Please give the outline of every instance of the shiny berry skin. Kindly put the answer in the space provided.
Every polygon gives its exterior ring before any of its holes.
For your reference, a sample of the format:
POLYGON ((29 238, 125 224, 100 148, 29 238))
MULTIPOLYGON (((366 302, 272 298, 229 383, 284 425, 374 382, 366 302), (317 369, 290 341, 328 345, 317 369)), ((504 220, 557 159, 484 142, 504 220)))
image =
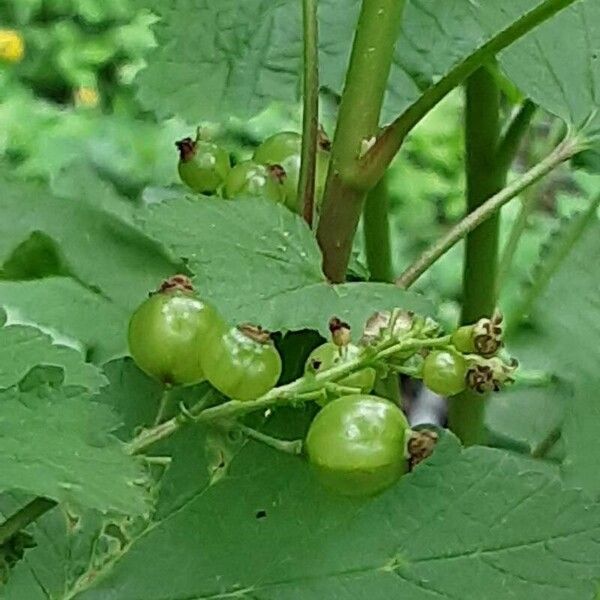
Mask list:
POLYGON ((463 356, 457 353, 444 350, 434 350, 428 354, 424 361, 422 373, 423 379, 423 383, 433 392, 443 396, 453 396, 463 391, 466 387, 467 363, 463 356))
POLYGON ((225 327, 213 331, 207 350, 202 357, 202 367, 208 381, 224 395, 234 400, 247 401, 254 400, 271 390, 276 384, 282 372, 282 361, 267 332, 252 326, 225 327))
POLYGON ((353 496, 370 496, 382 491, 395 483, 406 470, 405 447, 408 423, 402 411, 390 401, 375 396, 361 395, 351 395, 336 399, 324 407, 317 415, 310 426, 305 445, 309 460, 322 483, 329 488, 341 494, 353 496))
POLYGON ((253 157, 254 161, 260 164, 281 164, 289 156, 301 154, 302 136, 298 133, 286 131, 278 133, 273 135, 262 142, 255 151, 253 157))
POLYGON ((262 197, 275 202, 283 202, 284 196, 284 185, 285 175, 279 167, 275 166, 267 166, 261 165, 252 161, 243 161, 232 168, 226 180, 223 192, 225 198, 233 199, 239 197, 262 197))
POLYGON ((176 143, 180 156, 178 170, 181 180, 194 191, 205 194, 214 194, 225 181, 230 170, 230 162, 228 153, 217 145, 209 142, 195 141, 190 138, 186 138, 176 143))
POLYGON ((213 307, 197 298, 190 292, 175 288, 153 294, 140 305, 133 314, 129 324, 128 339, 130 353, 139 368, 152 377, 166 384, 193 384, 205 379, 200 359, 205 347, 205 343, 213 329, 222 327, 221 318, 213 307))
MULTIPOLYGON (((330 342, 328 342, 318 347, 313 350, 306 361, 305 370, 309 372, 317 373, 339 365, 356 358, 361 351, 359 347, 352 344, 343 347, 339 347, 330 342)), ((342 386, 356 388, 362 393, 367 394, 372 391, 375 384, 376 373, 374 369, 370 367, 366 367, 336 382, 342 386)))
MULTIPOLYGON (((302 213, 302 207, 298 207, 298 189, 301 160, 301 154, 302 138, 300 134, 293 132, 280 132, 268 138, 256 149, 253 160, 261 164, 268 165, 277 164, 281 166, 285 172, 286 177, 284 183, 284 202, 289 209, 298 213, 302 213)), ((328 142, 322 139, 317 153, 316 164, 316 192, 317 204, 319 204, 324 191, 330 155, 328 142)))

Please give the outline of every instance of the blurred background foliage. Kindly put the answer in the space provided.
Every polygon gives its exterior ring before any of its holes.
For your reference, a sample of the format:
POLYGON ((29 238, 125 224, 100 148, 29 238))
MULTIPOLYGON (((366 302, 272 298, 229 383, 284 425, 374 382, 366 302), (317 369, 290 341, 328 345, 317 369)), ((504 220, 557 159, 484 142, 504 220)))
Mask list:
MULTIPOLYGON (((200 124, 204 134, 222 142, 236 160, 246 157, 263 138, 278 130, 299 128, 300 109, 275 106, 248 122, 230 120, 225 127, 209 123, 191 124, 174 119, 159 123, 136 102, 134 81, 155 41, 151 30, 156 17, 133 0, 17 0, 0 3, 0 30, 21 39, 24 51, 0 60, 0 163, 18 178, 40 180, 57 189, 73 178, 74 169, 84 169, 127 203, 152 202, 167 197, 172 188, 178 188, 174 140, 189 134, 200 124)), ((388 173, 394 273, 400 273, 416 254, 460 217, 464 209, 464 184, 461 93, 456 92, 439 105, 414 131, 388 173)), ((567 217, 583 205, 587 182, 584 174, 570 175, 566 166, 504 210, 504 240, 517 219, 525 229, 501 293, 503 309, 508 312, 518 301, 519 290, 537 258, 541 244, 558 224, 556 217, 567 217), (520 211, 525 200, 534 210, 520 211)), ((460 297, 462 250, 460 244, 437 263, 416 286, 440 304, 440 317, 448 326, 456 321, 460 297)), ((539 113, 514 168, 520 171, 537 162, 560 132, 550 117, 539 113)), ((364 254, 361 235, 357 236, 353 271, 365 277, 364 254)), ((331 132, 331 108, 336 102, 329 97, 324 125, 331 132)), ((507 114, 519 93, 509 89, 505 99, 507 114)))

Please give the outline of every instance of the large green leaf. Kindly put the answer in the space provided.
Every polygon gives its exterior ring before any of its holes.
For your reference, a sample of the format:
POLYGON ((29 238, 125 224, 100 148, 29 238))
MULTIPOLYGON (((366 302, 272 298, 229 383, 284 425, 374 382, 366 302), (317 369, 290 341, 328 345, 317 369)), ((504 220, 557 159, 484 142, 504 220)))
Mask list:
POLYGON ((73 278, 67 277, 50 277, 25 281, 12 281, 0 280, 0 303, 8 312, 13 323, 25 323, 34 324, 45 330, 51 331, 52 335, 84 350, 93 362, 100 363, 110 358, 124 354, 127 350, 126 334, 128 321, 131 314, 127 307, 119 305, 85 287, 73 278))
MULTIPOLYGON (((300 4, 290 0, 267 1, 263 0, 210 0, 200 3, 190 0, 177 0, 169 3, 155 1, 152 6, 161 19, 156 29, 157 46, 139 80, 141 101, 163 117, 176 114, 194 122, 204 119, 221 120, 231 115, 248 116, 256 114, 274 101, 299 101, 302 47, 300 4)), ((406 111, 428 89, 492 40, 505 36, 505 30, 533 10, 546 3, 541 0, 506 0, 502 3, 467 0, 410 0, 406 5, 403 29, 397 48, 384 111, 387 117, 406 111)), ((358 0, 323 0, 319 3, 321 79, 322 86, 341 93, 359 6, 358 0)))
POLYGON ((532 285, 551 275, 542 292, 530 309, 529 325, 514 337, 516 353, 525 370, 539 370, 557 379, 546 387, 530 389, 518 389, 511 393, 504 393, 493 400, 488 422, 493 429, 507 435, 513 435, 534 447, 542 443, 552 430, 563 425, 562 434, 567 454, 563 469, 567 481, 583 488, 595 495, 600 494, 600 483, 597 476, 597 463, 600 456, 600 441, 597 434, 600 417, 600 405, 597 401, 597 390, 600 383, 598 368, 600 352, 597 342, 600 331, 600 274, 596 258, 600 252, 600 226, 597 217, 588 218, 587 227, 573 245, 567 228, 552 240, 543 255, 532 285))
POLYGON ((126 454, 123 444, 110 433, 120 425, 115 413, 85 393, 41 385, 30 389, 12 389, 0 393, 0 491, 14 491, 42 496, 82 508, 92 508, 104 512, 116 512, 131 515, 147 514, 150 509, 147 476, 139 460, 126 454))
POLYGON ((23 379, 32 368, 41 365, 61 367, 64 371, 64 380, 67 385, 77 385, 96 392, 107 381, 98 368, 85 362, 82 354, 75 349, 65 346, 54 344, 51 338, 34 327, 18 325, 10 325, 0 328, 0 389, 5 389, 13 386, 23 379))
POLYGON ((384 494, 372 500, 349 500, 327 493, 318 486, 308 468, 299 460, 251 443, 233 462, 228 476, 211 486, 203 486, 141 532, 122 555, 90 575, 72 600, 150 600, 234 597, 265 600, 348 598, 353 600, 397 597, 425 600, 444 598, 456 600, 593 600, 600 571, 600 505, 587 505, 580 492, 564 490, 558 480, 526 462, 502 452, 480 448, 461 451, 452 438, 446 438, 431 461, 384 494))
MULTIPOLYGON (((106 530, 105 516, 93 511, 86 511, 75 516, 71 506, 68 511, 59 506, 44 515, 28 528, 35 541, 35 548, 27 550, 23 559, 10 572, 8 583, 4 586, 0 585, 0 598, 36 600, 48 600, 48 598, 64 598, 77 581, 88 569, 101 566, 104 560, 120 548, 120 540, 114 535, 120 531, 114 526, 106 530)), ((29 498, 23 495, 6 493, 0 495, 0 519, 12 515, 25 504, 29 498)))
POLYGON ((588 124, 590 134, 600 132, 600 18, 600 5, 594 0, 580 0, 503 52, 499 58, 507 73, 523 92, 544 108, 577 127, 592 119, 588 124))
POLYGON ((151 207, 139 215, 146 230, 172 250, 174 254, 184 259, 196 277, 195 282, 201 295, 214 302, 225 316, 235 322, 253 322, 275 331, 282 330, 316 329, 326 335, 329 317, 336 316, 345 319, 359 331, 373 311, 399 307, 427 314, 431 312, 430 304, 419 295, 401 290, 390 284, 368 283, 329 285, 321 271, 321 255, 313 235, 302 220, 283 207, 266 200, 248 199, 231 201, 193 197, 167 202, 151 207))
POLYGON ((0 284, 0 303, 17 312, 15 321, 36 323, 78 340, 90 350, 95 360, 102 360, 125 351, 126 315, 165 277, 177 272, 182 267, 167 257, 163 249, 129 222, 129 212, 118 208, 118 198, 107 192, 103 195, 101 186, 93 186, 87 196, 84 189, 77 190, 63 181, 62 197, 54 196, 45 186, 10 180, 1 180, 0 208, 3 217, 0 227, 0 261, 4 272, 0 284))

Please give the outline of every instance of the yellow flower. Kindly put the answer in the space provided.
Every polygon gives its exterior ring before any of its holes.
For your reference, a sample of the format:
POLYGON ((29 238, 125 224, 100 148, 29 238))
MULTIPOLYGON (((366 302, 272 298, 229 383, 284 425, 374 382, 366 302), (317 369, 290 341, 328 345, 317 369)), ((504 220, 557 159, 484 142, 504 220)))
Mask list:
POLYGON ((100 98, 97 90, 93 87, 86 86, 82 86, 75 91, 74 98, 77 105, 88 107, 95 107, 98 105, 100 98))
POLYGON ((18 31, 7 29, 0 29, 0 60, 13 63, 22 61, 25 51, 24 40, 18 31))

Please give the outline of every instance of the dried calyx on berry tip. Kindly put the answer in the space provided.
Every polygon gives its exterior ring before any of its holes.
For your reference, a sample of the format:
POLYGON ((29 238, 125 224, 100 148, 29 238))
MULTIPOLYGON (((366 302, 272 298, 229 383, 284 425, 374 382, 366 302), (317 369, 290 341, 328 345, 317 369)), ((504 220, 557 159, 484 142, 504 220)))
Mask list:
POLYGON ((491 318, 482 318, 473 325, 462 326, 456 330, 452 336, 452 342, 456 349, 463 353, 475 353, 487 358, 494 356, 504 346, 503 339, 504 330, 503 325, 503 315, 496 309, 491 318))
POLYGON ((177 274, 164 280, 158 289, 155 293, 167 293, 175 291, 179 291, 187 293, 191 293, 194 292, 194 287, 191 280, 188 276, 181 274, 177 274))
POLYGON ((437 432, 431 430, 424 429, 417 431, 413 431, 410 436, 407 443, 408 465, 411 471, 420 463, 429 457, 432 453, 439 439, 437 432))
POLYGON ((472 354, 467 371, 466 378, 467 386, 471 389, 479 393, 483 393, 495 391, 499 391, 503 385, 514 382, 514 373, 518 366, 516 359, 512 359, 507 363, 498 357, 494 357, 487 359, 472 354))
POLYGON ((255 325, 251 324, 243 324, 236 327, 244 335, 254 341, 260 344, 272 344, 271 333, 260 326, 255 325))
POLYGON ((339 318, 333 317, 329 323, 329 328, 331 335, 332 342, 339 347, 344 347, 350 344, 351 340, 351 329, 349 324, 340 320, 339 318))
POLYGON ((279 164, 271 164, 266 167, 268 173, 270 177, 276 181, 277 183, 282 184, 286 181, 287 174, 283 166, 279 164))
POLYGON ((197 143, 191 137, 187 137, 174 143, 179 152, 180 160, 184 162, 191 160, 195 156, 196 152, 197 143))

